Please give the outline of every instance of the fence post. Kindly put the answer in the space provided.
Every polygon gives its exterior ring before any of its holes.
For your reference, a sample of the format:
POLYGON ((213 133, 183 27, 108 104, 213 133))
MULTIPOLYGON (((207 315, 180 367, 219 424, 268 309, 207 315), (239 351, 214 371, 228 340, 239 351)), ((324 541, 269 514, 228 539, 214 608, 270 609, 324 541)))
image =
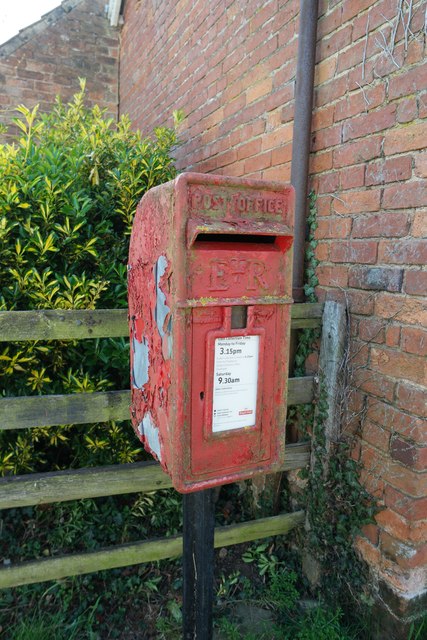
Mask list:
MULTIPOLYGON (((345 373, 344 369, 346 362, 345 358, 347 338, 347 319, 345 305, 334 301, 326 301, 323 314, 322 333, 319 357, 319 379, 317 395, 326 394, 327 410, 322 424, 324 432, 326 453, 322 458, 323 475, 326 476, 330 461, 331 445, 338 440, 341 430, 343 402, 343 383, 345 379, 345 373)), ((320 562, 306 549, 302 556, 303 571, 312 586, 318 586, 320 582, 321 572, 320 562)), ((316 462, 316 443, 312 441, 310 468, 313 469, 316 462)), ((305 525, 307 532, 310 527, 307 515, 305 525)))

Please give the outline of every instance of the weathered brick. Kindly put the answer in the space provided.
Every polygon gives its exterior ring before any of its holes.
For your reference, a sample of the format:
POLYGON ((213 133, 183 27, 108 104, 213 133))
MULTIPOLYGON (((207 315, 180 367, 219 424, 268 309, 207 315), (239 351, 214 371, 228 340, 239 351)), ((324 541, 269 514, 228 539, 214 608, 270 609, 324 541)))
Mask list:
POLYGON ((315 88, 314 95, 315 106, 318 107, 331 103, 339 97, 345 94, 348 88, 348 77, 344 73, 344 75, 333 79, 315 88))
POLYGON ((412 295, 425 295, 427 290, 427 271, 416 270, 405 271, 405 278, 403 290, 406 293, 412 295))
POLYGON ((369 318, 362 318, 359 323, 359 335, 360 339, 368 342, 379 343, 384 343, 385 339, 385 325, 384 320, 375 318, 374 316, 369 318))
POLYGON ((418 112, 417 101, 415 96, 412 96, 401 101, 397 106, 396 118, 398 122, 402 123, 406 123, 411 121, 417 118, 418 112))
POLYGON ((393 402, 396 384, 395 380, 381 374, 368 368, 362 368, 354 372, 354 384, 359 388, 369 394, 391 402, 393 402))
POLYGON ((349 308, 350 312, 355 314, 364 315, 369 315, 373 313, 375 301, 374 295, 370 292, 364 291, 351 290, 347 292, 346 296, 348 300, 349 308))
POLYGON ((425 497, 427 494, 427 474, 422 474, 412 470, 411 468, 405 466, 401 463, 390 460, 385 467, 383 475, 383 479, 386 483, 391 485, 402 492, 415 498, 425 497))
POLYGON ((421 180, 411 182, 407 182, 395 185, 387 185, 384 190, 383 203, 384 208, 393 209, 399 209, 425 206, 427 203, 427 192, 425 182, 421 180))
POLYGON ((427 461, 427 447, 421 447, 414 445, 416 444, 399 436, 393 436, 390 441, 390 451, 392 459, 402 463, 404 465, 420 471, 425 470, 427 461))
POLYGON ((252 157, 245 160, 245 173, 250 174, 257 171, 267 168, 271 166, 271 150, 266 152, 262 153, 252 157))
MULTIPOLYGON (((320 5, 319 9, 319 20, 317 30, 317 38, 321 39, 333 31, 335 31, 341 24, 342 7, 338 7, 333 10, 326 15, 322 15, 326 13, 326 9, 328 4, 327 0, 324 1, 325 9, 323 13, 320 5)), ((321 5, 323 3, 318 3, 321 5)))
POLYGON ((423 325, 427 324, 427 307, 424 299, 410 298, 406 296, 380 292, 376 297, 375 302, 375 313, 382 317, 395 319, 397 321, 404 322, 408 324, 416 324, 423 325))
POLYGON ((292 157, 292 142, 287 144, 283 144, 276 148, 272 149, 271 154, 271 162, 272 166, 281 165, 285 163, 290 162, 292 157))
POLYGON ((239 160, 250 157, 257 154, 261 151, 262 145, 262 140, 260 136, 254 140, 245 143, 237 147, 237 156, 239 160))
POLYGON ((425 145, 425 141, 427 137, 427 122, 422 122, 392 129, 386 132, 384 136, 384 152, 386 156, 390 155, 418 149, 423 149, 425 145))
POLYGON ((377 243, 373 241, 353 241, 347 240, 340 243, 336 243, 331 246, 330 258, 332 262, 370 264, 375 264, 377 257, 377 243))
POLYGON ((336 217, 328 216, 326 217, 319 218, 316 233, 316 239, 348 238, 350 234, 352 223, 352 218, 340 216, 336 217))
POLYGON ((270 93, 272 89, 273 82, 271 77, 269 77, 248 88, 246 92, 246 100, 248 104, 270 93))
MULTIPOLYGON (((355 218, 353 224, 352 237, 357 238, 390 237, 399 237, 406 236, 409 228, 409 222, 407 212, 391 213, 387 213, 381 212, 381 213, 355 218)), ((380 252, 378 260, 382 261, 380 252)), ((389 262, 387 259, 383 262, 389 262)))
POLYGON ((382 477, 383 471, 387 463, 387 457, 381 451, 362 440, 360 461, 362 465, 362 468, 360 474, 360 480, 370 494, 379 499, 383 498, 385 488, 385 484, 382 477))
POLYGON ((396 182, 409 179, 412 173, 412 160, 411 156, 398 156, 400 157, 382 160, 378 162, 372 162, 367 164, 366 169, 366 175, 365 184, 368 186, 392 182, 396 182))
POLYGON ((425 388, 413 385, 402 380, 397 383, 396 390, 396 406, 404 410, 418 415, 422 417, 427 417, 427 396, 425 388))
POLYGON ((316 86, 320 85, 334 77, 337 67, 337 57, 331 57, 322 60, 316 65, 315 70, 315 84, 316 86))
POLYGON ((427 435, 425 431, 425 421, 417 416, 411 415, 391 405, 373 398, 369 400, 366 418, 388 428, 390 431, 395 432, 407 438, 412 440, 420 445, 426 445, 427 435))
POLYGON ((391 104, 376 110, 359 116, 346 121, 343 127, 343 140, 344 142, 381 131, 390 127, 394 124, 396 116, 396 104, 391 104))
POLYGON ((381 561, 381 552, 379 548, 374 544, 370 541, 358 535, 355 540, 355 547, 358 552, 364 561, 370 566, 374 567, 379 565, 381 561))
POLYGON ((333 153, 333 160, 334 166, 338 168, 341 167, 358 164, 371 160, 380 156, 381 152, 381 144, 382 140, 380 136, 372 136, 372 137, 362 140, 345 144, 340 147, 335 149, 333 153))
POLYGON ((376 108, 384 102, 386 93, 384 81, 381 81, 374 86, 370 87, 364 87, 363 90, 359 88, 355 91, 348 93, 344 92, 335 106, 335 120, 338 121, 353 117, 372 109, 376 108))
POLYGON ((330 214, 331 210, 332 197, 329 195, 320 195, 317 199, 316 203, 317 207, 317 213, 318 217, 326 216, 330 214))
POLYGON ((317 273, 319 284, 324 286, 341 287, 346 287, 348 283, 348 267, 333 266, 333 267, 322 265, 318 267, 316 274, 317 273))
POLYGON ((329 172, 321 175, 316 178, 317 182, 317 187, 316 192, 320 194, 327 193, 331 193, 335 191, 339 187, 340 177, 338 172, 329 172))
POLYGON ((316 51, 318 60, 323 60, 343 49, 347 45, 351 42, 351 36, 352 26, 348 25, 335 31, 329 36, 324 38, 318 42, 317 49, 316 51))
POLYGON ((342 126, 340 124, 313 132, 312 137, 312 151, 319 151, 328 148, 333 147, 341 143, 341 132, 342 126))
POLYGON ((325 242, 319 242, 315 250, 315 255, 317 260, 321 261, 325 261, 325 262, 329 260, 330 248, 329 244, 325 242))
POLYGON ((358 166, 348 167, 342 168, 340 172, 341 188, 343 190, 351 189, 363 186, 365 182, 365 165, 359 165, 358 166))
POLYGON ((415 212, 413 218, 411 232, 412 237, 418 237, 427 238, 427 208, 425 209, 420 209, 415 212))
POLYGON ((329 150, 324 152, 313 154, 310 157, 310 173, 319 173, 323 171, 326 171, 332 168, 332 151, 329 150))
POLYGON ((401 290, 403 275, 403 269, 379 267, 373 267, 355 266, 350 268, 349 275, 349 286, 354 288, 367 289, 375 291, 387 291, 396 292, 401 290))
POLYGON ((389 81, 389 98, 392 99, 400 97, 414 93, 414 94, 425 89, 427 85, 427 63, 413 68, 409 70, 403 69, 402 72, 391 77, 389 81))
POLYGON ((367 524, 369 525, 364 525, 361 530, 364 537, 367 538, 372 545, 378 545, 379 539, 379 529, 377 525, 371 524, 367 524))
POLYGON ((330 105, 324 108, 315 110, 312 120, 312 130, 317 131, 326 127, 330 127, 334 120, 334 105, 330 105))
POLYGON ((427 547, 418 547, 401 541, 384 531, 380 533, 380 547, 383 554, 401 567, 407 569, 424 565, 427 560, 427 547))
POLYGON ((334 198, 333 207, 335 213, 339 214, 362 213, 377 211, 379 210, 381 193, 379 189, 373 189, 369 190, 361 190, 344 192, 339 194, 339 197, 334 198))
POLYGON ((363 427, 362 438, 367 442, 376 448, 386 453, 387 453, 389 449, 390 437, 390 433, 387 429, 382 426, 368 420, 365 420, 363 427))
POLYGON ((401 336, 401 346, 404 351, 418 355, 427 355, 427 330, 411 327, 402 327, 401 336))
POLYGON ((400 540, 412 542, 416 544, 424 542, 426 540, 427 526, 427 521, 421 522, 414 522, 407 519, 390 508, 387 508, 378 513, 375 518, 379 527, 400 540))
POLYGON ((416 499, 407 495, 391 486, 386 486, 385 491, 385 504, 390 508, 409 520, 414 521, 425 519, 425 515, 427 512, 427 497, 423 497, 416 499))
POLYGON ((370 359, 371 367, 386 375, 403 379, 427 386, 427 368, 424 358, 391 349, 381 349, 377 347, 372 347, 370 359))
POLYGON ((390 347, 397 347, 400 342, 400 337, 401 329, 399 325, 389 323, 385 331, 385 344, 390 347))
POLYGON ((286 125, 282 125, 273 131, 264 134, 262 138, 262 149, 266 150, 285 145, 292 140, 293 126, 291 123, 286 125))
POLYGON ((427 152, 425 152, 415 156, 415 167, 414 172, 417 177, 423 178, 427 177, 427 152))
MULTIPOLYGON (((342 19, 343 23, 353 19, 353 18, 357 18, 358 14, 362 12, 367 8, 371 8, 372 2, 369 0, 360 0, 358 3, 354 2, 344 3, 342 7, 342 19)), ((363 17, 366 23, 366 13, 363 17)), ((362 32, 365 33, 365 31, 362 32)))
POLYGON ((427 264, 427 240, 422 240, 410 238, 402 240, 384 240, 380 241, 378 255, 379 261, 390 264, 400 264, 423 265, 427 264))

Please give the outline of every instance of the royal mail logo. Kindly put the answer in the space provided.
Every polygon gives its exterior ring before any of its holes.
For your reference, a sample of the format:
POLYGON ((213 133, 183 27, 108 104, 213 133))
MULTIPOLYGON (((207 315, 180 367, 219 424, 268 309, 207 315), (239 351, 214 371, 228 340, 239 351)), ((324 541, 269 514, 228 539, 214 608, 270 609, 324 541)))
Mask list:
POLYGON ((236 258, 228 259, 221 258, 221 259, 212 260, 210 264, 209 291, 225 291, 234 285, 243 285, 246 290, 251 291, 255 291, 268 288, 268 284, 265 278, 266 266, 263 262, 257 260, 236 258))

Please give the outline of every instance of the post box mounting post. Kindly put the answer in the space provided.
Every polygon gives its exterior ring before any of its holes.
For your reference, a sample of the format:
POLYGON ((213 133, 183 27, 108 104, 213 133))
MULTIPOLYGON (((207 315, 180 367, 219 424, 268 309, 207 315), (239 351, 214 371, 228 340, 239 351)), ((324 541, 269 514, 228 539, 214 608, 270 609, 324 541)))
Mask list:
POLYGON ((183 640, 211 640, 213 632, 213 602, 214 570, 214 497, 215 489, 208 489, 183 495, 183 640))

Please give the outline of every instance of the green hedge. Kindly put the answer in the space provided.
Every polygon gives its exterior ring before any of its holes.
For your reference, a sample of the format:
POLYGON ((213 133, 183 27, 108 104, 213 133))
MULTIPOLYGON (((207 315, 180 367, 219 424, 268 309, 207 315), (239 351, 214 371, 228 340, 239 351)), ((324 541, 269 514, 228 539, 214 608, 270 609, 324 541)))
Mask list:
MULTIPOLYGON (((40 115, 36 106, 32 111, 23 106, 17 107, 18 116, 14 121, 20 131, 12 143, 0 146, 0 310, 118 308, 127 306, 126 271, 128 244, 134 212, 141 197, 151 187, 171 179, 176 175, 171 151, 177 143, 175 128, 157 128, 151 140, 132 130, 130 120, 124 115, 117 124, 97 106, 89 109, 85 105, 85 83, 80 80, 80 89, 70 104, 64 105, 58 97, 50 113, 40 115)), ((21 343, 2 345, 0 349, 0 388, 3 396, 87 392, 128 387, 128 345, 125 339, 21 343)), ((109 463, 133 461, 140 453, 139 443, 128 426, 113 423, 40 428, 25 432, 8 432, 0 434, 0 473, 16 473, 109 463)), ((174 114, 176 124, 181 114, 174 114)))

